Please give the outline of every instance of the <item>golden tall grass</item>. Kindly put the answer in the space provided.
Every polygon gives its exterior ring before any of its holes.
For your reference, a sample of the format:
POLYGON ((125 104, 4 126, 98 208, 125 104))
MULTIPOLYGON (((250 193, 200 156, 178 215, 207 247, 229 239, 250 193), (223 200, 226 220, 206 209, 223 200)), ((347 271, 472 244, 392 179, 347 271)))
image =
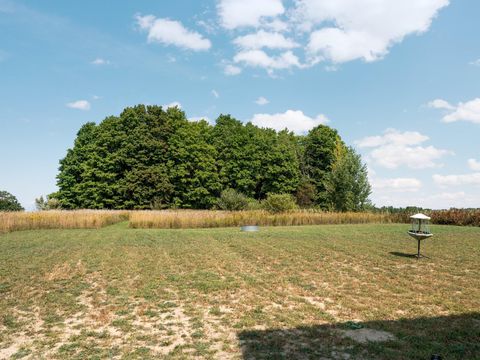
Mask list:
MULTIPOLYGON (((317 225, 328 224, 394 223, 408 223, 410 214, 405 212, 395 213, 348 212, 344 213, 328 212, 313 210, 300 210, 292 212, 273 214, 262 210, 233 212, 225 211, 201 210, 128 211, 95 210, 79 210, 75 211, 12 212, 0 212, 0 233, 20 230, 51 229, 99 228, 119 222, 130 220, 130 228, 163 228, 167 229, 178 228, 197 228, 236 227, 246 225, 273 226, 317 225)), ((432 223, 437 224, 469 226, 480 226, 480 210, 453 209, 442 211, 430 211, 426 213, 432 217, 432 223)))
POLYGON ((182 210, 176 211, 166 210, 164 211, 137 211, 130 213, 130 227, 137 228, 202 228, 225 227, 233 227, 247 225, 275 226, 310 225, 333 224, 387 223, 393 222, 388 214, 374 213, 356 213, 352 212, 340 213, 313 211, 306 210, 276 214, 272 214, 265 211, 240 211, 236 212, 220 211, 182 210))
POLYGON ((128 220, 128 212, 124 211, 83 210, 76 211, 53 211, 31 212, 0 212, 0 233, 21 230, 48 229, 62 229, 85 228, 99 228, 119 222, 128 220))

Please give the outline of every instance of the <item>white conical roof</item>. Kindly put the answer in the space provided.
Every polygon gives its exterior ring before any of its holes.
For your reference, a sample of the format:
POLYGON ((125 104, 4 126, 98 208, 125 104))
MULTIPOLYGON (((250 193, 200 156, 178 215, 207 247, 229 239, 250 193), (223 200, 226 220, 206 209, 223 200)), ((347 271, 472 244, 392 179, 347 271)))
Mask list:
POLYGON ((410 218, 415 219, 430 220, 431 218, 423 214, 419 213, 417 214, 416 214, 410 217, 410 218))

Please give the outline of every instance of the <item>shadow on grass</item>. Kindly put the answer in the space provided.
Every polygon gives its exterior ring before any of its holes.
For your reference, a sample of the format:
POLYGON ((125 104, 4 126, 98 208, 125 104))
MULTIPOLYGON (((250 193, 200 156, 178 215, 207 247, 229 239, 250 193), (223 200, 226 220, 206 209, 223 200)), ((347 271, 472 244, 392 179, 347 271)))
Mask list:
POLYGON ((257 359, 392 359, 401 360, 421 359, 430 360, 433 354, 440 355, 444 360, 459 359, 480 359, 480 313, 476 312, 454 316, 378 321, 373 321, 358 323, 351 322, 291 328, 243 331, 238 334, 244 360, 257 359), (366 332, 372 336, 379 336, 384 335, 384 341, 364 341, 366 332), (385 340, 385 335, 393 335, 393 339, 385 340), (356 341, 346 335, 357 337, 356 341))
POLYGON ((389 254, 400 257, 404 257, 408 258, 419 259, 424 258, 429 259, 431 258, 425 255, 421 254, 419 258, 415 252, 415 254, 411 254, 399 252, 390 252, 389 254))
POLYGON ((414 254, 405 253, 401 252, 389 252, 389 254, 400 257, 413 258, 417 258, 417 254, 416 253, 414 254))

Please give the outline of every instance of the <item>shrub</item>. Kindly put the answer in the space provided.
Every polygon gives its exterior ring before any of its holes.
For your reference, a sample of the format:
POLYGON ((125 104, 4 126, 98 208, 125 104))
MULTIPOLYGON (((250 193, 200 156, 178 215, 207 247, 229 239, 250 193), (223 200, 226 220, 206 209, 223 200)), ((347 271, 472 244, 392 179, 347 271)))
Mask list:
POLYGON ((295 210, 297 207, 294 197, 290 194, 275 194, 269 193, 266 199, 262 202, 263 208, 267 211, 271 213, 278 213, 290 211, 295 210))
POLYGON ((0 191, 0 211, 22 211, 24 210, 14 195, 11 194, 6 191, 0 191))
POLYGON ((244 194, 240 193, 233 189, 230 188, 223 191, 222 192, 217 204, 218 207, 223 210, 234 211, 245 210, 249 208, 249 200, 244 194))
POLYGON ((253 198, 247 198, 248 206, 247 205, 247 210, 253 211, 257 210, 261 210, 262 208, 262 204, 257 200, 253 198))
POLYGON ((59 200, 55 198, 51 195, 47 195, 45 199, 41 195, 40 197, 35 199, 35 203, 36 209, 40 211, 51 210, 57 210, 61 209, 61 204, 59 200))

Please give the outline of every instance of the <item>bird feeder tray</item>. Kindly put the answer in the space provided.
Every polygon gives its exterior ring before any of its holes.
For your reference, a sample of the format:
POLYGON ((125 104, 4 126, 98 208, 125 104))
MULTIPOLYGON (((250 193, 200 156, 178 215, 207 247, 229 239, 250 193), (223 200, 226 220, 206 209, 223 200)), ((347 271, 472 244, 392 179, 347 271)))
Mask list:
POLYGON ((420 233, 415 231, 409 230, 408 233, 410 236, 418 240, 424 240, 433 236, 433 234, 429 233, 420 233))
POLYGON ((420 251, 420 247, 421 241, 433 236, 429 229, 429 222, 431 218, 423 214, 416 214, 411 216, 412 222, 412 227, 407 233, 412 237, 418 241, 418 246, 417 259, 421 257, 420 251))

